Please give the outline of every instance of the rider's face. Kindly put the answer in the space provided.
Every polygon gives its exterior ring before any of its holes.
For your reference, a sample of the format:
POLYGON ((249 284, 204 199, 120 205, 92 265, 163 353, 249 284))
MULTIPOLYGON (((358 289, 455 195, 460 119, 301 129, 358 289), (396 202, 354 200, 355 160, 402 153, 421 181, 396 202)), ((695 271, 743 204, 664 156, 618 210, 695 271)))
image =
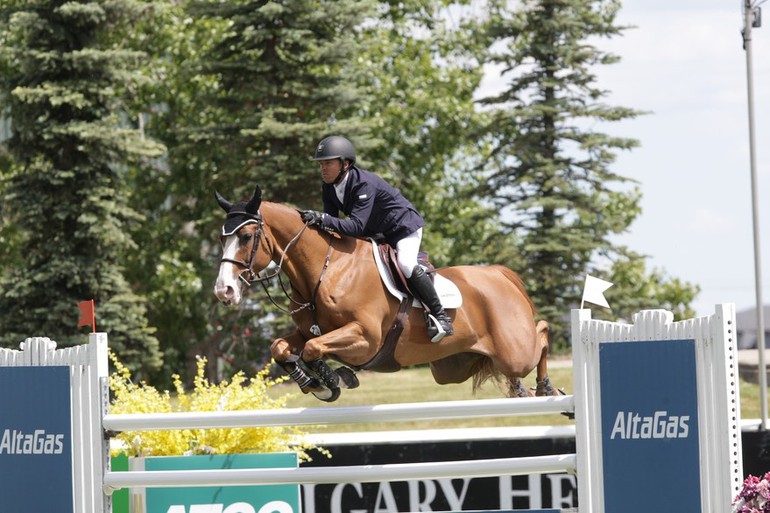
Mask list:
POLYGON ((319 167, 324 183, 331 184, 335 181, 338 176, 342 166, 341 160, 337 159, 333 159, 331 160, 325 160, 319 161, 319 167))

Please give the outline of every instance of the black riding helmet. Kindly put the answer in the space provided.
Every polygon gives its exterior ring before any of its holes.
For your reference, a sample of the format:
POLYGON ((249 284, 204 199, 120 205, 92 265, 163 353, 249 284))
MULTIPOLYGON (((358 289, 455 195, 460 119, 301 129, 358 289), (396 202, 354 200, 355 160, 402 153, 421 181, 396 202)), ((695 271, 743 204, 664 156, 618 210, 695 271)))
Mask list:
POLYGON ((336 159, 340 159, 344 165, 345 160, 355 163, 356 159, 355 149, 352 143, 344 137, 340 136, 328 136, 320 141, 316 149, 315 156, 310 158, 311 161, 316 161, 336 159))
POLYGON ((328 136, 321 140, 316 149, 315 156, 310 158, 311 161, 318 161, 339 159, 342 165, 339 173, 333 183, 336 185, 341 182, 346 173, 345 165, 345 161, 349 161, 351 165, 355 163, 356 158, 355 149, 352 143, 344 137, 340 136, 328 136))

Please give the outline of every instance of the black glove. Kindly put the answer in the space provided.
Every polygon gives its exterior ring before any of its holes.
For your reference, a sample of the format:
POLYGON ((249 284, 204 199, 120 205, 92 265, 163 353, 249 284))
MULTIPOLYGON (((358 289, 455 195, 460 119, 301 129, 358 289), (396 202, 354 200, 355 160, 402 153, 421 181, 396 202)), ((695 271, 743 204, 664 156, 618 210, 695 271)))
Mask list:
POLYGON ((326 214, 324 213, 312 210, 306 210, 304 211, 300 211, 301 216, 303 221, 307 223, 310 226, 322 226, 324 218, 326 214))

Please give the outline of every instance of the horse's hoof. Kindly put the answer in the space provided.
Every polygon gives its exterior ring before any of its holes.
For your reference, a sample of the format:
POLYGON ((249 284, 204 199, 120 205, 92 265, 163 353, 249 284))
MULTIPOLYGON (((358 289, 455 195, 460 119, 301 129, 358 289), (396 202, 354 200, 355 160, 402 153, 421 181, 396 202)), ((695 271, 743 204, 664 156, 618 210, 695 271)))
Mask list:
POLYGON ((510 382, 509 389, 509 397, 530 397, 530 393, 523 385, 520 379, 516 378, 510 382))
POLYGON ((354 389, 358 387, 360 383, 356 375, 352 370, 348 368, 343 366, 335 370, 342 382, 345 388, 350 389, 354 389))
POLYGON ((339 388, 334 388, 328 389, 328 388, 320 392, 312 392, 313 395, 318 399, 325 402, 332 402, 336 401, 339 397, 341 392, 339 388))
POLYGON ((322 382, 324 386, 330 389, 338 388, 340 379, 337 373, 330 368, 327 363, 320 359, 306 363, 311 370, 318 378, 322 382))
POLYGON ((548 377, 546 376, 543 381, 538 381, 537 383, 535 395, 539 397, 546 396, 555 396, 566 395, 562 389, 556 389, 551 383, 548 377))

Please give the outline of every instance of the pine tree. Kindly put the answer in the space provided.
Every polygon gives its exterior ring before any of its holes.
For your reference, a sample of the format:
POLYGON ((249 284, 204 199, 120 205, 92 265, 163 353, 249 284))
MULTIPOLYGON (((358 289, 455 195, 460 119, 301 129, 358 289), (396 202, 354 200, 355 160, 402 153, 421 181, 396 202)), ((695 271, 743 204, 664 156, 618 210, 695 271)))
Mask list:
POLYGON ((471 9, 461 10, 456 3, 448 0, 421 0, 414 2, 382 2, 377 23, 369 24, 360 32, 364 54, 357 62, 361 70, 356 76, 368 92, 367 111, 376 124, 376 135, 384 142, 366 155, 373 161, 371 170, 382 175, 405 194, 425 218, 422 249, 430 253, 432 262, 438 266, 487 262, 498 255, 486 252, 494 246, 489 239, 499 240, 498 221, 491 208, 473 195, 474 173, 471 163, 478 158, 477 142, 467 135, 475 130, 480 118, 473 97, 483 75, 479 57, 485 49, 477 35, 479 21, 471 9))
POLYGON ((163 147, 144 138, 140 131, 129 125, 133 115, 125 109, 125 101, 146 79, 136 72, 144 56, 121 45, 121 35, 143 13, 143 4, 129 0, 98 1, 30 0, 21 3, 10 0, 1 1, 4 15, 0 59, 3 71, 1 99, 12 122, 11 140, 6 141, 14 164, 2 171, 8 181, 2 197, 9 216, 21 232, 17 256, 21 265, 4 270, 0 287, 0 338, 5 345, 15 345, 28 336, 48 336, 64 345, 85 340, 76 328, 79 301, 95 298, 98 329, 109 333, 111 346, 132 370, 150 370, 160 365, 161 352, 146 319, 146 307, 142 298, 134 294, 123 273, 126 254, 137 249, 129 234, 130 226, 142 220, 130 206, 130 192, 125 188, 124 177, 130 165, 147 165, 147 160, 159 155, 163 147))
POLYGON ((620 35, 625 28, 614 23, 620 2, 599 0, 522 0, 515 11, 508 10, 508 2, 495 2, 490 15, 490 34, 494 43, 489 62, 502 68, 507 85, 503 91, 482 101, 482 105, 492 109, 492 117, 484 136, 491 146, 490 157, 485 166, 488 181, 485 190, 500 207, 509 230, 521 238, 520 252, 525 262, 523 273, 531 294, 542 315, 555 326, 555 345, 564 347, 569 335, 563 331, 570 308, 578 306, 585 273, 593 270, 598 252, 608 255, 613 251, 612 235, 624 232, 639 213, 639 194, 628 179, 611 171, 617 152, 635 147, 637 140, 610 136, 599 131, 601 124, 636 117, 640 112, 629 108, 607 105, 603 100, 608 94, 596 84, 595 67, 615 63, 619 58, 594 46, 601 39, 620 35))
POLYGON ((369 143, 369 125, 361 111, 361 92, 352 78, 357 51, 355 32, 359 24, 374 12, 375 2, 356 0, 322 0, 314 2, 295 0, 280 2, 261 0, 232 0, 225 2, 193 2, 188 10, 196 17, 221 19, 227 22, 227 30, 200 62, 200 73, 214 80, 216 92, 205 100, 214 107, 208 110, 208 122, 194 131, 193 141, 208 154, 216 171, 211 182, 224 191, 238 190, 245 195, 259 182, 270 200, 295 203, 303 207, 320 206, 320 188, 317 167, 308 162, 317 142, 328 133, 344 135, 354 140, 362 153, 369 143))
POLYGON ((293 203, 301 208, 320 208, 320 178, 316 164, 308 161, 318 141, 328 133, 340 133, 354 140, 362 156, 370 143, 369 122, 361 118, 362 102, 360 87, 352 78, 358 53, 357 27, 374 12, 374 1, 299 1, 230 0, 222 1, 156 2, 156 20, 137 29, 152 31, 153 36, 140 38, 164 75, 163 83, 148 94, 144 105, 158 105, 147 119, 146 131, 168 144, 167 168, 134 176, 133 183, 142 196, 137 203, 148 218, 139 235, 144 252, 131 262, 131 274, 139 276, 147 269, 158 269, 156 275, 142 285, 154 308, 150 314, 169 355, 168 370, 177 370, 200 354, 210 356, 209 378, 215 378, 212 370, 221 354, 238 353, 233 367, 247 368, 265 358, 268 342, 284 331, 290 319, 284 315, 271 316, 275 308, 256 293, 248 309, 233 310, 217 304, 212 292, 221 250, 215 240, 224 218, 214 199, 215 189, 233 200, 252 194, 255 184, 260 184, 267 200, 293 203), (264 320, 276 316, 280 326, 264 320))

